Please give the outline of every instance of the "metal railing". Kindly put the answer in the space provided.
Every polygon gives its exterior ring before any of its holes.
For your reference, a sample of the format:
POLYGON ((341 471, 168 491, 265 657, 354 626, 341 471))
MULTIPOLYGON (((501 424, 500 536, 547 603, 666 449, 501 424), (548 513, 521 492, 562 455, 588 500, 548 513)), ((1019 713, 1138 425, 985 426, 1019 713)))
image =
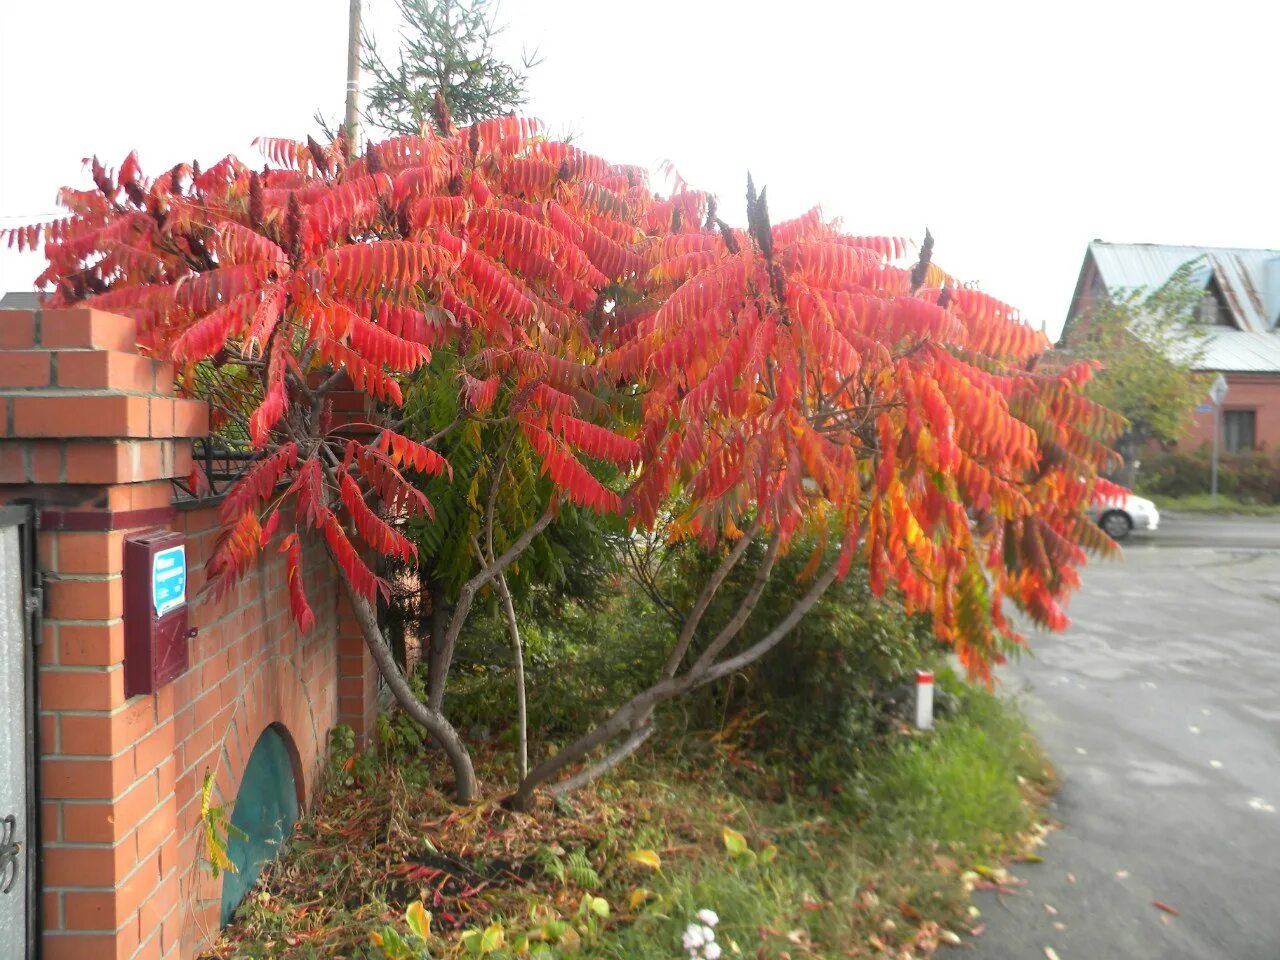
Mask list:
POLYGON ((235 449, 227 445, 225 438, 213 435, 194 439, 192 449, 193 460, 203 469, 207 484, 207 490, 199 491, 192 489, 188 477, 172 478, 175 505, 190 504, 222 497, 262 454, 249 450, 235 449))

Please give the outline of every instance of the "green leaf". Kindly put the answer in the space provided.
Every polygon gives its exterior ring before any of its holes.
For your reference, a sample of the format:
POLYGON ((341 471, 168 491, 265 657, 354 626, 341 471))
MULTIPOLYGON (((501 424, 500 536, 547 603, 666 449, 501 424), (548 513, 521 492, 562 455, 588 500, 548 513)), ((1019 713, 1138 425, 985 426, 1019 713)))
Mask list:
POLYGON ((729 827, 725 826, 722 832, 724 845, 726 849, 731 855, 735 857, 750 853, 750 848, 743 834, 729 827))
POLYGON ((759 852, 759 859, 761 863, 766 864, 771 863, 777 856, 779 851, 777 846, 773 844, 768 844, 759 852))
POLYGON ((503 945, 505 939, 502 925, 496 922, 485 929, 480 939, 480 951, 482 955, 498 949, 503 945))
POLYGON ((604 898, 598 897, 590 897, 589 902, 589 907, 592 912, 602 919, 607 919, 610 914, 610 905, 604 898))

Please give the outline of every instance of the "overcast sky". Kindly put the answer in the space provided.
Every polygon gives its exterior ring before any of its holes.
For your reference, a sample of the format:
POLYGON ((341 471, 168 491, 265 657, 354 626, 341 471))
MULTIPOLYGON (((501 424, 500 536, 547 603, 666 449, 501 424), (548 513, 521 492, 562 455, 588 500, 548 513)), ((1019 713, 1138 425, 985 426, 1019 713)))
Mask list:
MULTIPOLYGON (((1028 320, 1057 333, 1089 239, 1280 247, 1275 44, 1280 15, 1271 3, 1021 2, 700 2, 696 0, 504 0, 504 45, 514 59, 525 46, 544 58, 530 76, 530 113, 612 161, 655 166, 669 159, 690 183, 720 194, 722 214, 741 222, 746 171, 768 188, 774 222, 818 205, 852 232, 922 237, 926 224, 937 237, 936 259, 946 269, 1021 308, 1028 320)), ((113 165, 137 147, 145 171, 159 171, 182 159, 211 163, 230 151, 259 163, 250 141, 259 134, 305 137, 316 109, 339 116, 344 89, 347 0, 218 0, 217 4, 84 0, 0 1, 0 226, 54 215, 57 187, 87 184, 79 160, 96 152, 113 165)), ((42 260, 0 251, 0 290, 29 289, 42 260)), ((396 39, 394 0, 365 0, 368 18, 385 44, 396 39)))

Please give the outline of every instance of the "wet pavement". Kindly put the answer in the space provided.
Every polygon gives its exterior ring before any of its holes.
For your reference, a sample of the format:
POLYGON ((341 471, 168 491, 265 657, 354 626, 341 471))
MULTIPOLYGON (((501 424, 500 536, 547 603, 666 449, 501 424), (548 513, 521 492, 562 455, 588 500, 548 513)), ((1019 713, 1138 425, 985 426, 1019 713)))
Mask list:
POLYGON ((986 932, 971 943, 980 960, 1155 960, 1277 960, 1280 956, 1280 550, 1280 521, 1170 516, 1157 535, 1133 542, 1120 562, 1097 562, 1085 572, 1083 589, 1070 606, 1073 625, 1064 636, 1032 636, 1033 655, 1002 671, 1005 688, 1023 701, 1028 717, 1065 782, 1050 812, 1063 826, 1050 834, 1041 864, 1017 864, 1013 872, 1028 882, 1014 896, 979 895, 986 932))

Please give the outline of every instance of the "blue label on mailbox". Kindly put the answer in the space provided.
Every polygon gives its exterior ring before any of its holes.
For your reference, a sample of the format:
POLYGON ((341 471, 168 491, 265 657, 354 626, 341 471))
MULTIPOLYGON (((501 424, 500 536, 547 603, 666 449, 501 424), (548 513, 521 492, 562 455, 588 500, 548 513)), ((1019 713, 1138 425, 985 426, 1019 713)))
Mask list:
POLYGON ((160 551, 154 555, 152 571, 152 593, 154 610, 157 616, 161 616, 185 603, 186 568, 185 546, 177 546, 160 551))

